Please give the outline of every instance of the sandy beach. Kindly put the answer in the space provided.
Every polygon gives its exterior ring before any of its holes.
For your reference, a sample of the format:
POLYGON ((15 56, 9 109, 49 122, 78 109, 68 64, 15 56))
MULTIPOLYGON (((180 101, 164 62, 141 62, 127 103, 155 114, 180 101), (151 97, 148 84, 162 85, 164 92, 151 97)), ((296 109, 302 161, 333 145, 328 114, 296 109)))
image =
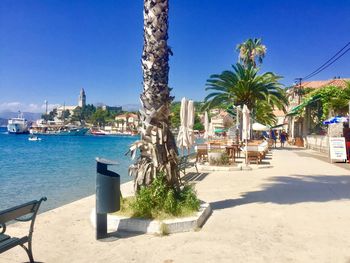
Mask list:
MULTIPOLYGON (((213 211, 212 215, 200 231, 183 233, 166 236, 142 235, 127 233, 118 233, 118 238, 112 242, 95 241, 95 231, 91 225, 89 217, 95 201, 94 195, 41 214, 37 218, 34 235, 33 246, 34 259, 39 262, 220 262, 350 262, 350 179, 349 170, 342 168, 349 164, 335 165, 314 156, 311 150, 293 149, 274 149, 266 161, 273 167, 260 169, 253 165, 253 171, 213 172, 189 176, 196 184, 196 188, 200 198, 211 204, 213 211)), ((19 262, 28 261, 27 256, 22 248, 18 247, 0 255, 0 262, 19 262)), ((9 233, 27 232, 27 225, 15 224, 9 227, 9 233)), ((124 195, 131 192, 132 186, 130 183, 122 186, 124 195)))

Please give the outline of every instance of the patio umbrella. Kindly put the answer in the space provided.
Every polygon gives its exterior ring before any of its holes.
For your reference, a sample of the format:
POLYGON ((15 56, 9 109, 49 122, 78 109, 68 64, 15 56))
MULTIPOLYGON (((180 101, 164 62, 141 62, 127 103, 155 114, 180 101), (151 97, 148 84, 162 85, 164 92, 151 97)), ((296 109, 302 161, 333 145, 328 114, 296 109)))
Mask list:
POLYGON ((335 116, 337 117, 332 117, 324 121, 323 120, 323 124, 327 125, 331 124, 344 122, 348 122, 348 117, 335 116))
POLYGON ((209 127, 209 123, 208 114, 206 110, 204 118, 204 127, 205 131, 204 135, 204 139, 208 139, 209 127))
POLYGON ((252 124, 252 130, 257 131, 268 131, 270 128, 269 127, 257 122, 256 122, 252 124))
POLYGON ((195 112, 194 104, 193 100, 189 100, 188 102, 187 109, 187 131, 188 143, 187 147, 188 153, 190 148, 194 143, 194 133, 193 128, 194 124, 195 112))
POLYGON ((179 131, 177 139, 177 146, 180 148, 182 148, 182 155, 184 152, 184 148, 187 148, 189 143, 188 140, 188 135, 187 116, 187 107, 188 101, 185 99, 187 98, 182 98, 181 102, 180 115, 180 123, 179 131))
POLYGON ((248 163, 248 155, 247 153, 248 145, 247 141, 250 137, 250 112, 247 106, 244 104, 242 112, 243 116, 242 129, 242 139, 245 140, 245 146, 246 154, 245 152, 246 162, 246 166, 248 163))

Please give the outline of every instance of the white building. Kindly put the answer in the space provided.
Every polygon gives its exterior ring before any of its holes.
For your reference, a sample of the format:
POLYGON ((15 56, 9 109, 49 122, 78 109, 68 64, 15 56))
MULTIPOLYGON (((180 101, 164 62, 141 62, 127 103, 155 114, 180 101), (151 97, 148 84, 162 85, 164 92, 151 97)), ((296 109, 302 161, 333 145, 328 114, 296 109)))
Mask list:
POLYGON ((63 110, 64 111, 68 110, 71 117, 74 113, 74 111, 78 106, 81 107, 81 108, 86 106, 86 95, 84 89, 82 88, 80 92, 80 94, 78 100, 78 105, 74 106, 70 106, 64 105, 59 106, 56 108, 57 112, 57 118, 61 118, 63 114, 63 110))

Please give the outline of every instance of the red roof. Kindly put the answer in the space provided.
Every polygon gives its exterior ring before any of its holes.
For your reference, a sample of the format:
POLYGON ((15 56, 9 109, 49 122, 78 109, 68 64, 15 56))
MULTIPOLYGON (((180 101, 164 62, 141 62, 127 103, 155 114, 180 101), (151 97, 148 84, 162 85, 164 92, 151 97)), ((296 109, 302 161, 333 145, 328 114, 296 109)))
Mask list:
MULTIPOLYGON (((316 81, 307 81, 302 83, 301 86, 304 88, 315 88, 313 89, 322 88, 328 86, 335 86, 345 88, 350 80, 349 78, 344 78, 342 79, 335 79, 316 81)), ((295 86, 298 87, 298 85, 295 86)))

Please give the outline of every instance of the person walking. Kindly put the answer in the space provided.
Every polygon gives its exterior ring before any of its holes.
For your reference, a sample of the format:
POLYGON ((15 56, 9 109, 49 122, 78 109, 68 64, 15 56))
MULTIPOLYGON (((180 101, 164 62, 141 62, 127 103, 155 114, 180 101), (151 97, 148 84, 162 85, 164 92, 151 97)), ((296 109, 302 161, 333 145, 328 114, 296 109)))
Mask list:
POLYGON ((270 139, 274 140, 273 141, 274 146, 276 149, 276 144, 277 138, 274 130, 271 130, 270 135, 270 139))
POLYGON ((281 148, 283 148, 287 138, 286 133, 283 129, 282 132, 280 134, 280 138, 281 148))

